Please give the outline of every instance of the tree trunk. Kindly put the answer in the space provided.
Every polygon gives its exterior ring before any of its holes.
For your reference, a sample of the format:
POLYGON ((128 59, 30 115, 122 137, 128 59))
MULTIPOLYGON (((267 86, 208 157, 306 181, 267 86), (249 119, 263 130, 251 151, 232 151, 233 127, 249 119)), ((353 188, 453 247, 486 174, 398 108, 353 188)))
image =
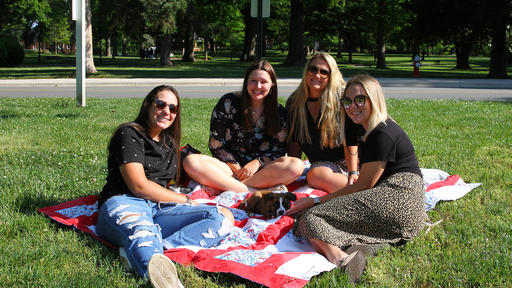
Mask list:
POLYGON ((471 69, 469 62, 469 58, 471 51, 472 45, 472 41, 468 38, 463 38, 463 39, 455 41, 454 41, 456 56, 456 64, 457 62, 455 69, 471 69))
POLYGON ((194 43, 193 34, 191 30, 187 29, 186 35, 184 41, 184 52, 182 57, 182 61, 185 62, 193 62, 195 61, 194 54, 194 43))
POLYGON ((112 53, 112 59, 115 59, 117 57, 118 53, 118 36, 116 32, 115 31, 112 35, 111 39, 112 53))
POLYGON ((194 35, 193 22, 192 13, 186 13, 189 11, 186 11, 184 17, 185 24, 184 25, 185 29, 184 44, 184 52, 182 57, 182 61, 185 62, 193 62, 195 61, 194 52, 194 35))
POLYGON ((491 53, 490 66, 488 77, 491 78, 507 78, 506 63, 506 19, 503 15, 494 21, 491 33, 492 41, 491 53))
POLYGON ((108 57, 112 57, 111 44, 111 38, 109 37, 108 36, 105 40, 105 56, 108 57))
POLYGON ((86 18, 86 27, 85 31, 86 35, 86 73, 97 73, 97 71, 94 64, 93 49, 92 26, 92 16, 91 9, 90 0, 86 0, 86 12, 85 10, 86 18))
POLYGON ((170 55, 172 47, 172 35, 170 34, 165 34, 160 40, 160 46, 159 50, 160 58, 160 65, 163 66, 173 66, 173 64, 170 60, 170 55))
POLYGON ((210 47, 209 46, 210 50, 210 54, 213 58, 215 55, 216 50, 215 45, 215 41, 214 37, 213 37, 209 39, 210 47))
POLYGON ((245 5, 243 10, 245 27, 244 30, 244 44, 242 54, 239 61, 254 61, 256 58, 256 48, 255 50, 256 45, 257 23, 257 19, 251 17, 250 12, 250 8, 249 4, 245 5))
POLYGON ((122 56, 126 56, 127 54, 127 41, 124 37, 122 40, 122 56))
POLYGON ((283 64, 291 66, 302 66, 305 64, 306 60, 304 49, 304 0, 290 0, 291 7, 290 18, 290 26, 289 49, 287 57, 283 64))
POLYGON ((376 69, 386 69, 385 42, 385 21, 384 17, 385 5, 385 1, 380 0, 377 5, 379 13, 377 21, 377 56, 377 60, 376 69))
POLYGON ((336 57, 339 59, 343 58, 342 57, 342 52, 343 40, 341 35, 338 35, 338 39, 337 52, 336 57))

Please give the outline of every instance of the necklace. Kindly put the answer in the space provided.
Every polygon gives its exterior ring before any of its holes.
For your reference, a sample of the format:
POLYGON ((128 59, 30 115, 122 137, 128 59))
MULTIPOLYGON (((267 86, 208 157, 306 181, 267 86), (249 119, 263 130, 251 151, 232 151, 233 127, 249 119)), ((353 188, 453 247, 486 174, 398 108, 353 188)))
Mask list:
POLYGON ((312 102, 317 102, 320 98, 321 97, 313 98, 309 97, 307 100, 307 101, 312 102))

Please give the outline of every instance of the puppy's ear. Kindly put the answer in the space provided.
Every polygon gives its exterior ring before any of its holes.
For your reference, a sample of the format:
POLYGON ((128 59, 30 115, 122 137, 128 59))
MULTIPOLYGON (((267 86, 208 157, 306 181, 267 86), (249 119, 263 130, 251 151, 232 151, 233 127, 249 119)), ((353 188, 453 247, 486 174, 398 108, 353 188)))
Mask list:
POLYGON ((275 215, 276 205, 279 201, 278 200, 279 196, 276 196, 279 194, 271 193, 265 193, 259 203, 258 208, 260 210, 259 213, 263 215, 265 218, 270 219, 274 218, 278 215, 275 215))
POLYGON ((242 203, 243 206, 242 207, 246 212, 251 213, 255 212, 255 210, 260 201, 262 197, 261 193, 257 192, 254 193, 254 194, 249 197, 249 198, 244 200, 242 203))
POLYGON ((297 198, 295 194, 291 192, 289 192, 285 194, 285 197, 290 200, 292 201, 296 201, 297 198))

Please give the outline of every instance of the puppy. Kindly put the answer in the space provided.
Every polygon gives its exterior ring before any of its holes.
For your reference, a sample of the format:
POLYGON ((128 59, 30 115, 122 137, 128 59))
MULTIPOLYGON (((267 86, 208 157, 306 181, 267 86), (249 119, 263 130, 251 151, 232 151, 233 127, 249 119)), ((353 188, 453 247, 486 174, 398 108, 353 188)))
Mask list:
POLYGON ((268 219, 275 218, 284 214, 291 206, 292 202, 296 200, 296 195, 290 192, 284 193, 274 193, 271 191, 257 191, 247 199, 243 201, 240 207, 246 211, 248 215, 260 214, 268 219))

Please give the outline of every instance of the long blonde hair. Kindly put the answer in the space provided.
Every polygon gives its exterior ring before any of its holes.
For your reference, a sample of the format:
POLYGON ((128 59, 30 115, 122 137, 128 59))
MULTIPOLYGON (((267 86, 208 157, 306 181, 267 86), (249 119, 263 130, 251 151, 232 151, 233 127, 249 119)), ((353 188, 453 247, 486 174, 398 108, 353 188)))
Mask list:
MULTIPOLYGON (((348 87, 355 85, 360 85, 363 89, 370 100, 372 110, 371 108, 370 116, 368 122, 368 128, 362 138, 364 142, 371 131, 377 127, 380 123, 385 121, 390 118, 387 112, 385 98, 382 87, 377 80, 373 77, 369 75, 364 74, 355 76, 347 83, 345 91, 346 92, 348 87)), ((346 113, 345 109, 342 109, 343 113, 343 122, 345 119, 346 113)), ((345 92, 344 92, 343 96, 345 97, 345 92)), ((342 127, 344 130, 344 125, 342 127)))
POLYGON ((340 131, 342 120, 340 99, 345 86, 345 82, 335 60, 330 54, 324 52, 320 52, 313 55, 307 64, 304 70, 301 82, 297 88, 290 97, 292 97, 289 112, 291 115, 291 125, 289 134, 289 138, 293 136, 295 141, 302 143, 311 143, 311 137, 309 133, 306 114, 306 102, 309 97, 309 91, 306 79, 312 61, 320 57, 327 62, 330 69, 330 74, 329 81, 322 93, 321 98, 321 113, 319 117, 318 126, 320 130, 320 146, 323 148, 327 147, 332 148, 341 146, 343 139, 343 135, 340 131))

